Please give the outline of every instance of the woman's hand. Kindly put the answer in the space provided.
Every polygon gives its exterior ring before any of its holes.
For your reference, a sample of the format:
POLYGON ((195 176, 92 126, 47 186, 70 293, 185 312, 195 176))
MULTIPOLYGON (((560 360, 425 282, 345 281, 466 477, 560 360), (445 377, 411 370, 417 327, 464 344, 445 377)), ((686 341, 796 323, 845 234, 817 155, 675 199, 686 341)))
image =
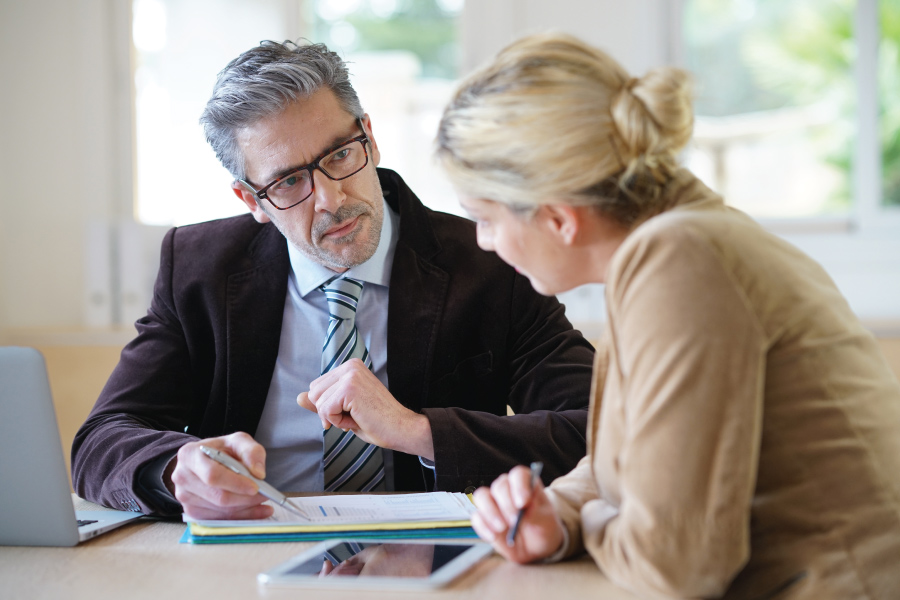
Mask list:
POLYGON ((529 468, 517 466, 507 475, 502 475, 493 482, 490 488, 482 487, 475 491, 474 496, 477 511, 472 517, 472 525, 477 534, 484 540, 491 542, 497 552, 509 560, 519 563, 528 563, 551 556, 560 548, 565 538, 563 527, 539 480, 532 490, 529 468), (507 535, 515 522, 522 506, 526 508, 513 546, 507 546, 507 535))

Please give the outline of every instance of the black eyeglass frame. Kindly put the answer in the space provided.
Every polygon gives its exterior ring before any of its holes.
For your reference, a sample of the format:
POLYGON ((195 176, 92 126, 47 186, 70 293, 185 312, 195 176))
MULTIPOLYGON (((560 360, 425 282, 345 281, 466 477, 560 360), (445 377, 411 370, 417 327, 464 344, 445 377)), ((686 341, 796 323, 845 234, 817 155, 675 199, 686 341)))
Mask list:
POLYGON ((266 199, 276 210, 287 210, 301 204, 312 196, 315 190, 314 172, 316 168, 332 181, 340 181, 356 175, 364 169, 368 164, 369 157, 367 145, 370 141, 360 118, 355 119, 363 134, 331 147, 323 152, 315 159, 306 165, 297 168, 279 177, 259 190, 255 189, 250 183, 243 179, 237 181, 246 187, 260 200, 266 199), (361 142, 366 159, 363 165, 356 171, 343 177, 337 178, 333 177, 322 168, 319 164, 321 160, 342 147, 355 143, 361 142), (276 205, 267 194, 269 189, 288 178, 302 171, 308 171, 311 185, 310 193, 306 197, 291 205, 282 208, 276 205))

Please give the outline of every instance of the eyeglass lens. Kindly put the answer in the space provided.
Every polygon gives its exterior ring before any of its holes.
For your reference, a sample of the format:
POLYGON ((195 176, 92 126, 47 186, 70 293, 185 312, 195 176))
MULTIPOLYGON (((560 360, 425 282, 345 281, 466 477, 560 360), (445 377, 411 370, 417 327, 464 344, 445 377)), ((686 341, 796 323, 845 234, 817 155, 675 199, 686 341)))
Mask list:
MULTIPOLYGON (((318 168, 332 180, 342 180, 355 174, 366 166, 368 158, 365 146, 365 140, 358 140, 349 143, 335 150, 318 161, 318 168)), ((267 190, 267 196, 274 205, 280 208, 288 208, 306 199, 312 194, 313 184, 310 169, 303 169, 290 174, 277 182, 267 190)))

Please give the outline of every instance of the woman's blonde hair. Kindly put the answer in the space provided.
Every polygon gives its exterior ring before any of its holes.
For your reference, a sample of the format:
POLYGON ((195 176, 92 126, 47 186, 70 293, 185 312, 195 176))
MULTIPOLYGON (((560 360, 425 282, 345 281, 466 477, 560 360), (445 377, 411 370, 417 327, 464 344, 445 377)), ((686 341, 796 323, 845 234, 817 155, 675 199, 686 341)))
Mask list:
POLYGON ((593 206, 624 224, 630 225, 663 210, 663 189, 678 168, 677 155, 691 138, 693 123, 691 84, 687 72, 672 68, 656 68, 640 78, 633 78, 609 55, 567 34, 551 33, 524 37, 502 50, 496 58, 463 81, 442 116, 437 139, 437 158, 459 191, 472 197, 491 199, 527 211, 550 201, 593 206))

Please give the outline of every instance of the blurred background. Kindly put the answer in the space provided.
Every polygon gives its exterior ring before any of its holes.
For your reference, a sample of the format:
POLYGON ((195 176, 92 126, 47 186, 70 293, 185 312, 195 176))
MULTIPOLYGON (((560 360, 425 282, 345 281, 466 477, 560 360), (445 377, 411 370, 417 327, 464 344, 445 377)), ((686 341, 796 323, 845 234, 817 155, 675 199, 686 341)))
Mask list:
MULTIPOLYGON (((440 113, 458 79, 516 37, 548 28, 570 32, 610 52, 636 75, 661 64, 690 68, 697 80, 696 135, 683 160, 724 198, 821 261, 900 371, 900 0, 477 0, 0 0, 0 308, 0 343, 38 346, 47 356, 64 442, 68 443, 115 364, 120 349, 134 334, 132 322, 146 312, 158 263, 159 241, 169 227, 238 214, 244 210, 229 188, 230 178, 205 142, 198 120, 219 70, 241 52, 263 40, 307 39, 328 44, 349 62, 355 86, 373 123, 385 166, 398 170, 426 204, 436 209, 460 213, 452 189, 432 163, 431 148, 440 113)), ((585 286, 561 296, 571 320, 594 340, 603 327, 603 286, 585 286)))

